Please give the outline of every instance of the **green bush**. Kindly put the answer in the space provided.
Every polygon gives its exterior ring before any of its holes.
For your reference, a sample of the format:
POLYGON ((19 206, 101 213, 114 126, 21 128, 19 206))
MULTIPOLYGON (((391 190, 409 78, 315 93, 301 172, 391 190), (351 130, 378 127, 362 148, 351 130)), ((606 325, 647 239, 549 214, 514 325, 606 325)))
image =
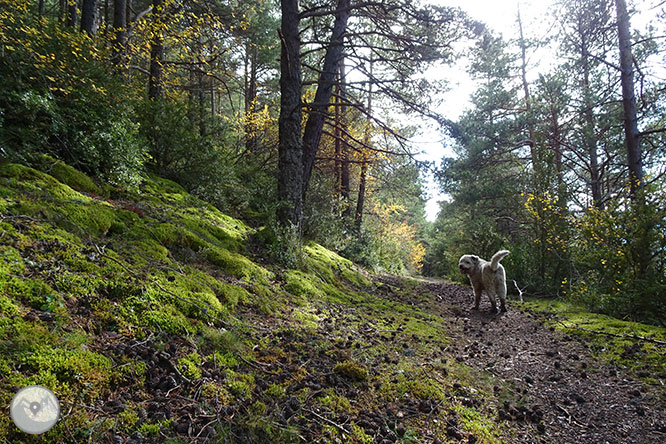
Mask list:
POLYGON ((27 9, 0 18, 0 27, 4 32, 6 50, 0 60, 0 75, 3 79, 0 95, 0 154, 10 160, 25 163, 31 161, 37 153, 46 153, 58 158, 87 173, 102 176, 113 184, 135 187, 140 180, 140 174, 146 154, 137 139, 138 126, 134 123, 131 93, 118 78, 109 74, 104 52, 82 33, 69 31, 54 21, 39 20, 30 14, 27 9))

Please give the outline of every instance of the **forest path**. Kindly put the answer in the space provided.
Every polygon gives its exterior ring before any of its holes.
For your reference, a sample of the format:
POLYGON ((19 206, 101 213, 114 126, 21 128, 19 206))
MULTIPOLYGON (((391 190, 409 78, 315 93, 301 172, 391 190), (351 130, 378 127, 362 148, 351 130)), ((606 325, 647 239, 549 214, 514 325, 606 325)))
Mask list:
POLYGON ((450 350, 457 361, 489 373, 511 385, 516 399, 504 401, 499 411, 499 418, 514 422, 517 428, 524 432, 514 442, 595 443, 666 443, 666 416, 663 391, 659 392, 631 376, 626 371, 607 364, 594 357, 583 337, 568 334, 543 326, 544 314, 521 312, 516 303, 510 305, 507 313, 492 314, 487 296, 482 297, 481 311, 471 310, 473 299, 472 289, 436 280, 427 280, 423 285, 432 296, 430 310, 448 320, 452 342, 450 350), (526 427, 529 423, 542 422, 537 426, 541 436, 535 436, 533 427, 526 427))

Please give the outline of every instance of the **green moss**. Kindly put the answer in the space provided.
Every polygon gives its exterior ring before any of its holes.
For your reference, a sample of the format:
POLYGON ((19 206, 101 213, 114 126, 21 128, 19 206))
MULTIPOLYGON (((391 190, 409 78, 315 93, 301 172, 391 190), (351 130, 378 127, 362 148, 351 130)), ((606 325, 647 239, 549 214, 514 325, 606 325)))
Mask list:
POLYGON ((384 392, 392 396, 402 397, 407 394, 421 400, 434 399, 440 401, 444 400, 446 397, 440 386, 435 383, 431 380, 422 376, 423 373, 415 372, 412 366, 408 363, 405 370, 401 370, 399 374, 389 382, 384 383, 384 392))
POLYGON ((117 414, 117 419, 121 426, 121 429, 127 432, 132 429, 135 424, 139 421, 138 413, 133 409, 125 409, 117 414))
POLYGON ((286 393, 285 389, 281 385, 273 383, 264 391, 265 395, 274 400, 281 400, 286 397, 286 393))
POLYGON ((201 357, 196 353, 192 353, 179 359, 177 365, 180 372, 187 378, 191 380, 199 380, 202 376, 202 372, 200 368, 202 361, 201 357))
POLYGON ((306 267, 309 271, 314 273, 327 283, 334 284, 337 282, 336 274, 343 276, 348 282, 357 287, 365 287, 371 285, 371 281, 358 271, 352 262, 325 248, 318 244, 312 243, 304 247, 306 267))
POLYGON ((240 364, 240 360, 235 357, 232 353, 228 352, 221 352, 217 351, 213 353, 212 358, 214 359, 215 363, 218 367, 229 368, 235 367, 240 364))
POLYGON ((582 307, 572 303, 559 300, 550 300, 531 298, 522 305, 523 309, 554 315, 546 324, 562 331, 584 337, 589 347, 604 360, 635 370, 644 379, 650 380, 654 374, 666 374, 666 360, 663 355, 663 348, 658 344, 635 338, 642 337, 664 342, 666 338, 666 328, 634 322, 621 320, 609 316, 588 312, 582 307))
POLYGON ((351 402, 346 398, 342 396, 338 395, 331 389, 327 389, 327 394, 324 396, 319 398, 318 402, 332 409, 334 412, 342 414, 348 414, 353 413, 351 402))
POLYGON ((499 435, 496 424, 492 419, 484 417, 480 412, 468 407, 460 405, 454 406, 454 410, 458 415, 462 429, 471 433, 477 438, 478 442, 486 444, 498 444, 502 442, 498 435, 499 435))
POLYGON ((345 376, 355 381, 362 381, 366 380, 368 376, 368 372, 366 368, 360 364, 353 361, 347 360, 336 364, 333 369, 334 372, 345 376))
POLYGON ((352 422, 351 428, 352 426, 352 433, 350 438, 350 442, 356 444, 369 444, 373 442, 373 438, 369 435, 360 427, 353 423, 352 422))
POLYGON ((304 330, 308 330, 312 331, 316 330, 319 326, 319 322, 320 320, 318 316, 306 307, 302 307, 293 310, 292 314, 293 318, 299 326, 301 328, 304 330))
POLYGON ((41 155, 37 162, 40 170, 52 176, 65 184, 78 191, 100 195, 104 192, 94 183, 92 179, 83 173, 68 165, 47 155, 41 155))
POLYGON ((137 427, 137 431, 142 435, 148 437, 157 437, 161 429, 164 428, 168 429, 173 421, 169 419, 167 420, 159 421, 155 423, 150 422, 146 422, 141 424, 137 427))
POLYGON ((207 382, 202 385, 201 391, 201 395, 205 398, 212 399, 216 399, 222 405, 227 405, 231 403, 233 398, 232 396, 226 388, 214 382, 207 382))
POLYGON ((168 179, 157 177, 159 176, 151 176, 143 183, 142 190, 148 194, 152 194, 169 196, 180 195, 186 195, 187 193, 183 187, 175 182, 168 179))
POLYGON ((40 309, 43 304, 47 302, 47 296, 56 292, 46 283, 38 279, 26 279, 0 274, 0 294, 21 302, 34 308, 40 309))
POLYGON ((97 235, 107 233, 115 218, 113 208, 108 203, 92 199, 78 192, 49 175, 25 166, 14 164, 2 164, 0 168, 0 184, 8 185, 12 188, 25 194, 25 199, 20 201, 18 205, 12 208, 12 212, 46 219, 68 230, 73 230, 85 235, 97 235))
POLYGON ((143 239, 138 240, 127 243, 127 247, 131 253, 136 263, 143 263, 154 260, 162 262, 168 261, 169 251, 155 240, 143 238, 143 239))
POLYGON ((223 269, 226 273, 241 279, 255 280, 261 283, 267 284, 269 280, 273 279, 273 274, 267 270, 257 265, 245 257, 239 254, 231 252, 223 248, 213 247, 209 247, 203 252, 207 260, 213 264, 218 266, 223 269))
POLYGON ((31 352, 24 355, 19 359, 25 366, 21 374, 13 374, 13 382, 23 386, 32 383, 44 385, 59 393, 61 399, 72 400, 82 396, 85 400, 95 399, 107 390, 111 374, 112 362, 104 356, 84 349, 72 349, 56 348, 47 344, 40 343, 34 346, 31 352))
POLYGON ((267 407, 265 403, 261 401, 256 401, 256 402, 252 404, 250 408, 250 412, 254 415, 262 416, 266 414, 267 410, 267 407))
POLYGON ((0 273, 12 275, 21 275, 25 270, 25 264, 17 249, 7 245, 0 245, 0 273))
POLYGON ((253 375, 242 373, 236 373, 230 370, 228 372, 228 378, 226 382, 226 386, 233 395, 240 399, 245 400, 250 398, 255 386, 255 380, 253 375))
POLYGON ((164 305, 158 309, 151 309, 144 311, 140 321, 142 325, 154 328, 158 330, 173 334, 184 334, 193 333, 196 331, 196 327, 181 313, 172 306, 168 305, 164 305))
POLYGON ((297 302, 304 303, 309 300, 318 299, 322 298, 324 294, 319 288, 321 281, 303 272, 295 270, 290 270, 285 273, 285 282, 284 289, 293 295, 297 297, 297 302))
POLYGON ((4 294, 0 293, 0 313, 5 316, 9 316, 16 315, 20 312, 19 307, 15 304, 4 294))

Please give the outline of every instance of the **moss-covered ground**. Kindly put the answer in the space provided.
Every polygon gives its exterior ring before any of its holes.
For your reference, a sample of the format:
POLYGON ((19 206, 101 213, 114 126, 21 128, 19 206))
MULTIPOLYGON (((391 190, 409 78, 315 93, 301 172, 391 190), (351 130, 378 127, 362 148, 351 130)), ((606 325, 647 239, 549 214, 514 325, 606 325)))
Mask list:
POLYGON ((595 355, 609 363, 631 370, 634 375, 649 383, 661 386, 660 380, 666 379, 666 328, 619 319, 586 311, 583 307, 567 301, 529 298, 524 305, 524 309, 540 314, 546 326, 571 334, 577 335, 586 342, 595 355))
MULTIPOLYGON (((27 436, 18 430, 7 415, 0 415, 0 442, 123 442, 372 443, 494 443, 509 442, 517 431, 497 417, 505 385, 490 374, 457 360, 451 351, 451 321, 432 309, 433 297, 419 281, 372 276, 338 255, 316 244, 305 244, 302 267, 287 271, 270 262, 257 230, 194 197, 177 184, 157 177, 148 177, 138 191, 121 191, 99 183, 66 165, 44 157, 37 169, 15 164, 0 164, 0 403, 7 406, 18 388, 32 384, 44 385, 56 393, 61 403, 62 419, 44 436, 27 436)), ((663 339, 663 333, 634 331, 663 339)), ((650 356, 649 347, 633 352, 650 356)))

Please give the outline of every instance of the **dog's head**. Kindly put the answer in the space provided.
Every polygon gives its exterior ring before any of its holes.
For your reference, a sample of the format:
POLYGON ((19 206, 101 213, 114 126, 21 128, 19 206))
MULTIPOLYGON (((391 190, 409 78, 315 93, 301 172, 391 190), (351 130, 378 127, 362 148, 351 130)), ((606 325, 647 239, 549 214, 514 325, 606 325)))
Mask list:
POLYGON ((459 261, 459 268, 461 273, 469 275, 477 266, 480 260, 478 256, 472 255, 463 255, 459 261))

